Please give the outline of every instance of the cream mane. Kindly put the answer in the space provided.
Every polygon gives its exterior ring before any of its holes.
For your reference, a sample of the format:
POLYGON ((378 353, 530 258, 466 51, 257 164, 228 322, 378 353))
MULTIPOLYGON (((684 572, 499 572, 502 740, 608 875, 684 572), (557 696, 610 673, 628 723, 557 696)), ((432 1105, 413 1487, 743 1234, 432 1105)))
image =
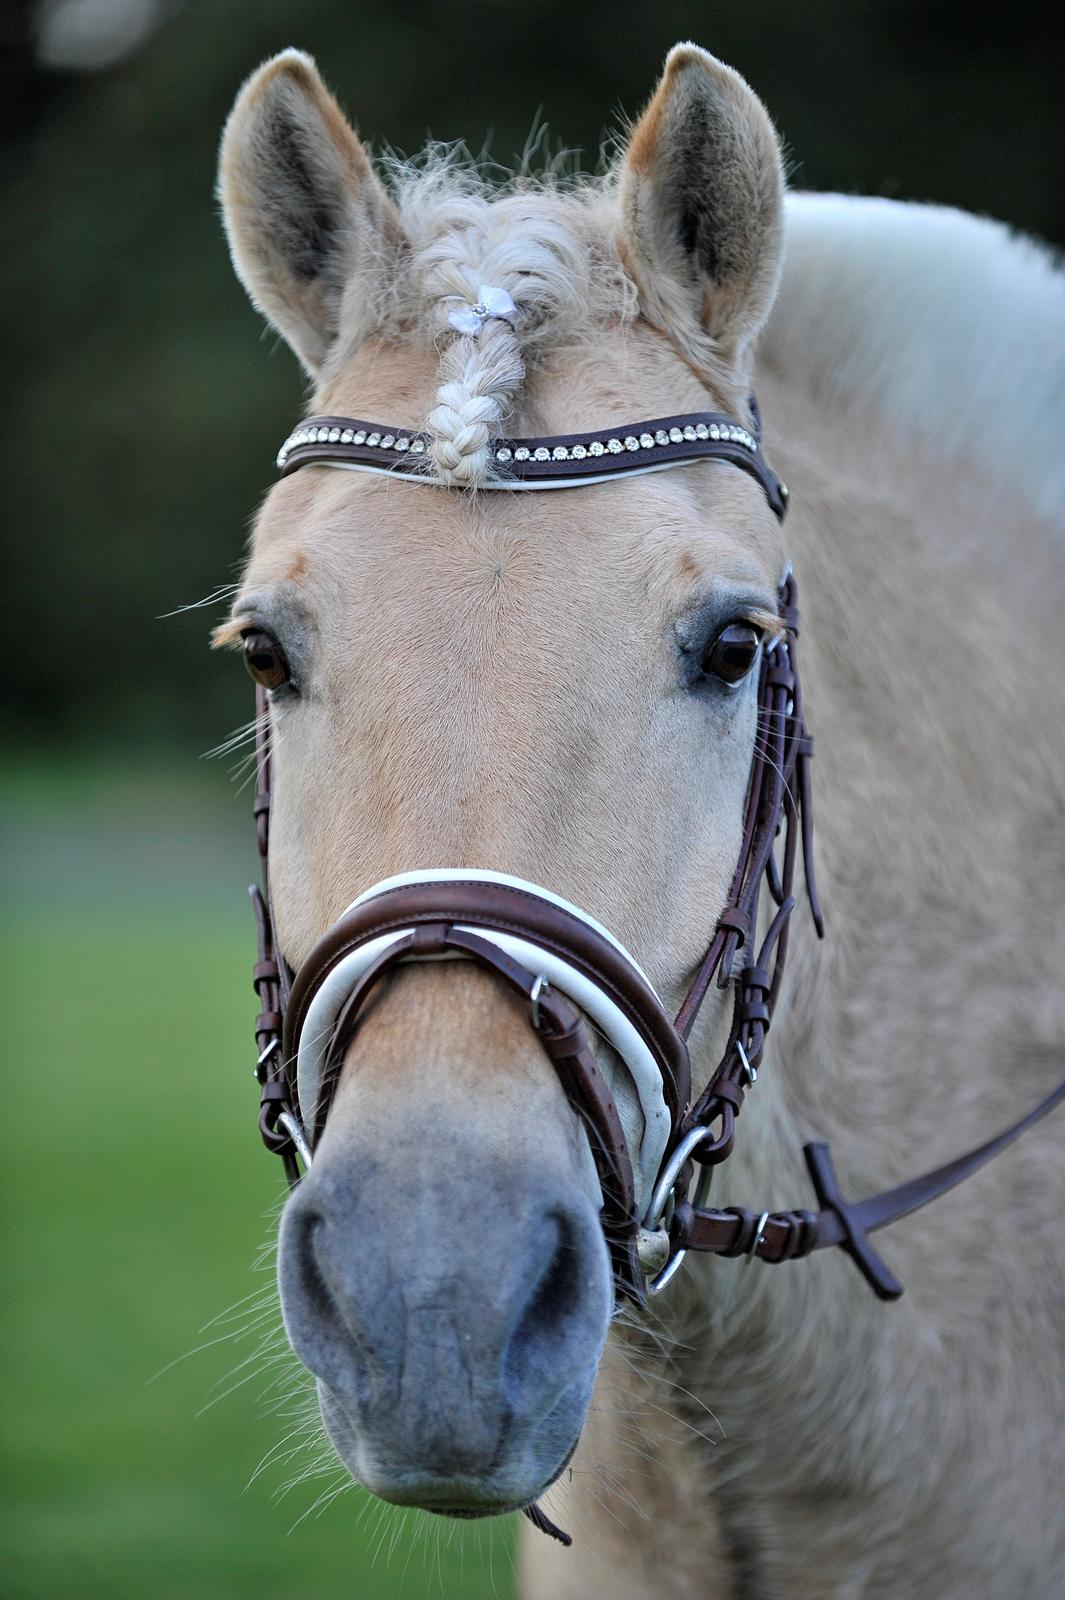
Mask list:
POLYGON ((419 334, 440 353, 437 403, 426 420, 436 472, 458 486, 476 484, 493 469, 489 440, 501 431, 525 379, 527 365, 545 351, 587 337, 604 322, 635 317, 637 294, 614 249, 609 200, 599 184, 581 180, 561 183, 516 176, 501 190, 475 165, 432 151, 419 164, 390 164, 390 186, 409 246, 401 271, 376 284, 372 316, 380 332, 409 340, 419 334), (508 291, 518 310, 512 323, 490 319, 476 337, 454 332, 448 315, 464 304, 477 302, 482 284, 508 291))
POLYGON ((1041 516, 1059 516, 1065 493, 1065 277, 1049 249, 995 222, 950 208, 861 197, 803 193, 788 196, 785 267, 781 291, 762 345, 763 360, 828 403, 868 404, 894 421, 932 434, 937 451, 979 462, 1023 491, 1041 516))

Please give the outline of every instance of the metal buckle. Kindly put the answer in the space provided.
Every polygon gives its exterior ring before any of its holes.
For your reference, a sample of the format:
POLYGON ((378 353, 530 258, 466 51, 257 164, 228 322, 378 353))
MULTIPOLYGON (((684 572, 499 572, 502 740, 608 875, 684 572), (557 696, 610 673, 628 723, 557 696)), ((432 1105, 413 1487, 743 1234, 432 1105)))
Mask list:
POLYGON ((748 1265, 757 1258, 757 1252, 764 1239, 766 1225, 770 1215, 769 1211, 764 1211, 759 1218, 753 1240, 746 1253, 747 1261, 743 1264, 748 1265))
POLYGON ((757 1069, 752 1066, 741 1041, 737 1038, 735 1042, 735 1048, 743 1067, 749 1086, 753 1086, 757 1082, 758 1074, 757 1069))
POLYGON ((264 1080, 263 1067, 274 1051, 280 1048, 280 1039, 276 1037, 260 1052, 253 1070, 253 1076, 258 1083, 262 1084, 264 1080))
POLYGON ((530 1013, 532 1027, 538 1034, 541 1030, 541 1016, 539 1003, 541 994, 549 985, 544 975, 540 974, 535 979, 530 995, 530 1013))
MULTIPOLYGON (((661 1228, 668 1229, 673 1213, 673 1191, 679 1172, 697 1146, 706 1140, 708 1131, 705 1127, 697 1126, 691 1129, 680 1142, 661 1171, 642 1225, 644 1231, 653 1234, 661 1228)), ((679 1269, 687 1253, 685 1248, 677 1251, 647 1285, 648 1295, 657 1295, 665 1288, 679 1269)), ((703 1166, 696 1183, 692 1203, 696 1206, 704 1205, 709 1196, 714 1168, 708 1164, 703 1166)))

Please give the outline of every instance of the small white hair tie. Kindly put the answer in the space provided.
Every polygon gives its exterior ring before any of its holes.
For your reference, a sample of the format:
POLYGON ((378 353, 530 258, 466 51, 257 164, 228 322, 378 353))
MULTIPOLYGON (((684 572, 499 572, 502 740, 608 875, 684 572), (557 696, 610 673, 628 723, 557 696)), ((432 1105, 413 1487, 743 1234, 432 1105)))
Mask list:
POLYGON ((494 319, 504 321, 514 330, 513 318, 517 315, 517 308, 510 294, 503 289, 487 285, 479 285, 477 303, 465 303, 461 308, 451 311, 448 316, 449 324, 461 333, 474 337, 478 337, 487 321, 494 319))

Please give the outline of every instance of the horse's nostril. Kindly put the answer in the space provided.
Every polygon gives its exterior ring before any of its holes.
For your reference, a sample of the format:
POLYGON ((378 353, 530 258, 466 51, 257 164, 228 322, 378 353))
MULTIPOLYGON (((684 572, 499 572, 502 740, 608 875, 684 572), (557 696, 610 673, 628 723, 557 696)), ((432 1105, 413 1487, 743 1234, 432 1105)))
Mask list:
POLYGON ((285 1260, 291 1265, 282 1276, 282 1302, 290 1337, 299 1357, 315 1375, 325 1378, 342 1393, 346 1405, 355 1412, 363 1409, 371 1401, 372 1385, 368 1366, 365 1334, 357 1318, 352 1284, 345 1289, 343 1260, 332 1260, 329 1245, 330 1224, 319 1212, 307 1208, 286 1221, 285 1260))
POLYGON ((538 1278, 530 1273, 533 1288, 522 1309, 509 1340, 504 1354, 504 1377, 508 1394, 513 1401, 525 1385, 540 1385, 568 1369, 568 1347, 582 1342, 585 1331, 582 1311, 595 1288, 597 1275, 588 1271, 588 1263, 583 1259, 582 1240, 569 1215, 553 1211, 544 1217, 536 1242, 537 1259, 542 1263, 538 1278))
POLYGON ((323 1217, 314 1216, 309 1218, 301 1240, 300 1267, 303 1293, 307 1304, 314 1314, 334 1329, 339 1336, 357 1334, 343 1281, 342 1263, 331 1261, 328 1245, 329 1226, 323 1217))

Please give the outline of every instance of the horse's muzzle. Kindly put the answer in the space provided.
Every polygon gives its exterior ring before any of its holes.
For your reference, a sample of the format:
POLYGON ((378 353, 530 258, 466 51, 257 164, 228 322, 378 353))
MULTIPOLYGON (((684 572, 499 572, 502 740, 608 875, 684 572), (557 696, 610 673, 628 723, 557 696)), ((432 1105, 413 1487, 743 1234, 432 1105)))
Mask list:
MULTIPOLYGON (((419 1183, 398 1190, 370 1151, 316 1164, 291 1200, 281 1227, 280 1279, 285 1322, 295 1352, 318 1379, 322 1414, 336 1449, 356 1480, 386 1500, 445 1512, 483 1514, 513 1510, 535 1499, 564 1466, 583 1425, 614 1302, 611 1266, 596 1207, 580 1187, 520 1170, 497 1157, 449 1148, 446 1169, 427 1171, 423 1156, 433 1133, 427 1126, 410 1137, 423 1158, 419 1183)), ((393 1149, 388 1170, 418 1170, 393 1149)))

